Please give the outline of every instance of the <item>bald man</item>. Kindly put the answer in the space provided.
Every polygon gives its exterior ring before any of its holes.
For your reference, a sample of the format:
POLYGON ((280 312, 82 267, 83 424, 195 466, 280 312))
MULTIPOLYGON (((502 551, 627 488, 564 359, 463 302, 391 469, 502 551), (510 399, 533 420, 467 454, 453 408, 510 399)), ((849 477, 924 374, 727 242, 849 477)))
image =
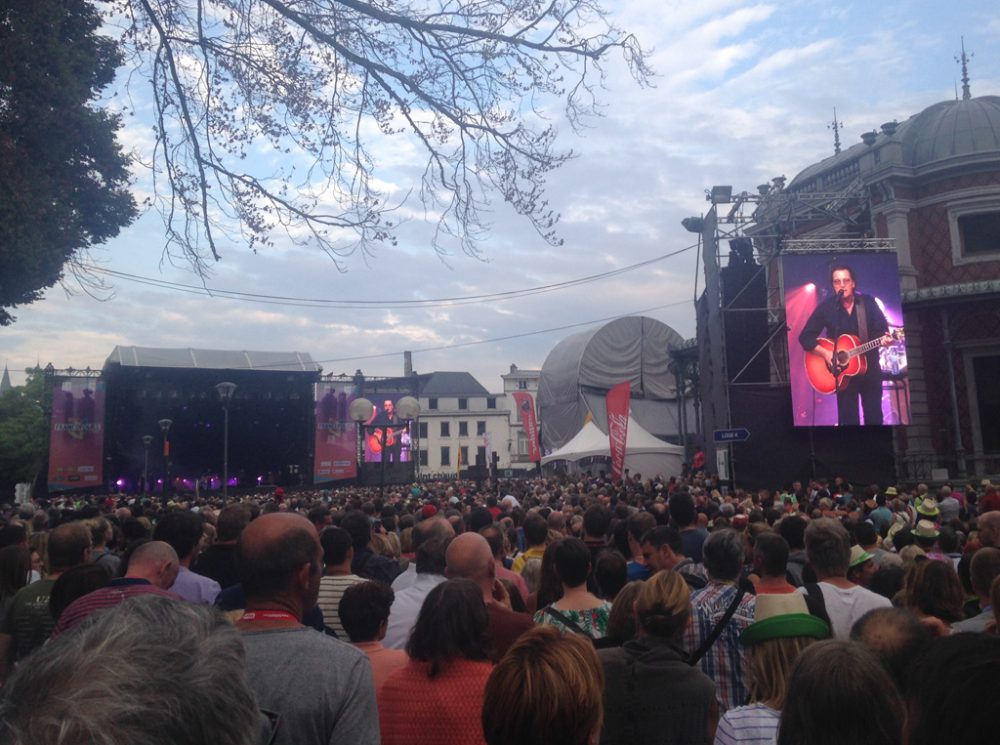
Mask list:
POLYGON ((982 514, 977 521, 977 527, 979 540, 982 547, 996 548, 1000 548, 1000 511, 992 511, 982 514))
POLYGON ((380 738, 371 667, 365 654, 354 647, 302 625, 302 617, 316 605, 322 571, 322 548, 314 525, 301 515, 286 512, 267 514, 251 522, 242 532, 237 544, 240 577, 246 598, 246 611, 236 624, 243 633, 249 681, 263 710, 278 714, 280 721, 274 745, 326 745, 337 742, 378 745, 380 738))
POLYGON ((489 630, 498 660, 522 634, 534 626, 531 616, 512 611, 509 606, 509 600, 506 589, 496 578, 496 564, 488 541, 481 534, 468 532, 455 537, 448 546, 446 553, 446 575, 450 578, 465 578, 474 581, 481 589, 489 617, 489 630))
POLYGON ((54 638, 78 625, 96 611, 115 606, 135 595, 152 594, 180 600, 180 596, 168 591, 175 580, 179 569, 179 559, 174 549, 164 541, 151 541, 141 545, 133 551, 125 577, 114 579, 106 586, 85 595, 72 602, 62 613, 52 634, 54 638))

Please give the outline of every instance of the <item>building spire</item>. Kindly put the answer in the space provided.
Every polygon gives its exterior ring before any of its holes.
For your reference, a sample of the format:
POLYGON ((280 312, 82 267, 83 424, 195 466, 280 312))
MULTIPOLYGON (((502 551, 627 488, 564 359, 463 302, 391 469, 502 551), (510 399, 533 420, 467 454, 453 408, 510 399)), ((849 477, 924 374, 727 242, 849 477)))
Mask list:
POLYGON ((0 378, 0 395, 5 394, 13 388, 7 365, 5 363, 3 372, 0 378))
POLYGON ((974 57, 974 53, 967 54, 964 47, 964 35, 961 39, 961 57, 955 57, 955 61, 960 63, 962 72, 962 100, 971 100, 970 81, 968 71, 968 62, 974 57))
POLYGON ((835 155, 840 154, 841 150, 840 131, 843 127, 843 123, 838 121, 836 109, 834 106, 834 114, 833 121, 828 126, 828 128, 833 130, 834 134, 834 147, 835 155))

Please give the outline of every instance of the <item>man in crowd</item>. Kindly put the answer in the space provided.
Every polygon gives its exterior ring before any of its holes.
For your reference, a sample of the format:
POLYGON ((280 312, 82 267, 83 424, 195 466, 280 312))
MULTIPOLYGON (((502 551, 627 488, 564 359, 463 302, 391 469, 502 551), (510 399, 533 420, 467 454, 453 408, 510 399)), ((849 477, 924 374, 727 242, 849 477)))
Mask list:
POLYGON ((150 541, 136 548, 130 558, 125 577, 112 579, 108 585, 85 595, 72 602, 62 613, 52 634, 53 639, 76 626, 96 611, 115 606, 127 599, 138 595, 153 594, 180 600, 179 596, 167 590, 173 585, 179 569, 179 561, 176 553, 170 545, 161 541, 150 541))
POLYGON ((749 690, 745 677, 746 663, 746 650, 739 640, 741 632, 754 621, 756 603, 754 595, 741 587, 740 578, 743 565, 744 546, 741 534, 731 529, 722 529, 711 532, 703 545, 704 566, 708 574, 708 584, 691 595, 692 615, 683 637, 683 645, 689 654, 696 654, 718 626, 722 630, 713 645, 701 656, 699 663, 703 671, 715 681, 720 714, 747 701, 749 690))
POLYGON ((313 526, 300 514, 274 513, 257 518, 243 531, 238 544, 241 581, 246 597, 246 611, 237 624, 243 634, 249 681, 261 708, 276 713, 280 718, 274 745, 328 745, 335 742, 377 745, 380 739, 371 668, 364 654, 352 646, 301 625, 304 613, 316 604, 322 570, 322 548, 313 526))
POLYGON ((982 632, 992 625, 994 618, 994 611, 990 598, 990 590, 994 581, 1000 574, 1000 549, 988 547, 979 549, 973 556, 970 565, 970 579, 973 591, 978 598, 981 611, 977 616, 952 624, 952 632, 982 632))
POLYGON ((496 567, 492 551, 486 539, 477 533, 463 533, 450 542, 446 552, 446 573, 449 578, 465 578, 474 581, 482 592, 489 618, 489 629, 495 654, 501 658, 520 635, 535 625, 530 616, 512 611, 504 602, 507 593, 496 579, 496 567))
POLYGON ((685 549, 684 554, 694 562, 699 564, 703 562, 702 553, 702 547, 708 535, 707 530, 698 526, 696 506, 690 494, 686 492, 679 492, 670 498, 668 508, 671 518, 679 530, 685 549))
MULTIPOLYGON (((454 536, 455 532, 451 523, 441 516, 436 514, 431 517, 423 519, 414 526, 412 532, 412 549, 415 555, 421 545, 426 541, 432 539, 445 540, 454 536)), ((405 571, 401 572, 392 582, 391 586, 394 592, 398 593, 414 584, 417 579, 416 561, 411 561, 405 571)))
POLYGON ((320 540, 323 550, 323 563, 324 571, 321 580, 317 604, 322 611, 325 625, 333 629, 338 638, 345 639, 346 632, 339 619, 339 608, 341 600, 346 590, 353 585, 367 580, 351 572, 353 553, 352 539, 349 533, 341 528, 334 526, 324 529, 320 536, 320 540))
POLYGON ((829 619, 834 638, 847 639, 853 624, 868 611, 891 606, 890 600, 850 581, 847 577, 850 561, 850 539, 846 529, 834 518, 820 518, 810 522, 805 532, 806 549, 810 565, 815 572, 818 581, 816 585, 800 588, 800 592, 817 597, 816 592, 821 593, 823 607, 829 619))
POLYGON ((352 510, 346 514, 341 522, 341 527, 351 535, 354 552, 351 569, 354 574, 367 579, 374 579, 390 585, 400 571, 399 563, 390 558, 379 555, 373 551, 370 545, 372 537, 372 527, 371 520, 362 510, 352 510))
POLYGON ((90 529, 80 520, 58 526, 49 534, 48 549, 50 571, 47 578, 21 588, 14 597, 0 627, 0 684, 5 679, 12 666, 18 663, 47 640, 56 624, 49 608, 49 598, 56 581, 66 571, 90 561, 92 546, 90 529))
POLYGON ((240 582, 236 562, 236 546, 239 536, 250 520, 250 512, 248 507, 241 503, 233 503, 224 507, 219 513, 216 521, 217 535, 216 542, 207 547, 196 559, 192 568, 194 572, 217 582, 223 590, 240 582))
POLYGON ((787 579, 787 569, 789 550, 787 541, 776 533, 768 531, 759 534, 755 539, 752 554, 753 571, 758 578, 755 586, 757 594, 782 594, 794 592, 795 588, 787 579))
POLYGON ((432 589, 446 580, 445 573, 446 564, 445 554, 450 538, 429 538, 420 545, 415 558, 417 576, 415 582, 410 586, 396 593, 390 613, 387 632, 384 641, 386 647, 396 649, 405 649, 407 643, 424 601, 432 589))
POLYGON ((631 555, 627 559, 627 577, 628 581, 644 580, 650 577, 652 573, 651 569, 644 563, 641 545, 642 537, 656 526, 654 515, 648 512, 634 512, 626 519, 628 547, 631 555))
POLYGON ((400 649, 387 649, 382 643, 387 630, 389 613, 394 597, 392 589, 383 583, 375 581, 363 581, 347 588, 340 602, 338 620, 351 643, 366 654, 372 667, 373 681, 377 693, 390 673, 406 664, 409 659, 405 651, 400 649))
POLYGON ((684 545, 679 531, 670 526, 658 526, 645 533, 640 544, 645 563, 653 574, 662 570, 673 570, 679 573, 692 591, 706 586, 707 578, 703 567, 684 555, 684 545))
POLYGON ((483 528, 478 532, 488 541, 494 560, 497 579, 508 580, 513 583, 522 599, 526 603, 530 594, 526 582, 521 575, 503 566, 503 559, 505 555, 505 535, 500 525, 494 523, 483 528))
POLYGON ((525 519, 522 527, 527 546, 526 550, 514 559, 511 569, 519 574, 523 574, 524 567, 528 560, 533 559, 541 560, 544 554, 548 533, 548 525, 546 519, 536 513, 530 513, 525 519))
POLYGON ((218 582, 195 572, 190 569, 200 550, 202 538, 202 520, 199 515, 191 512, 176 509, 166 513, 160 518, 154 530, 154 540, 163 541, 171 545, 178 555, 180 567, 175 581, 170 590, 189 602, 212 605, 221 589, 218 582))

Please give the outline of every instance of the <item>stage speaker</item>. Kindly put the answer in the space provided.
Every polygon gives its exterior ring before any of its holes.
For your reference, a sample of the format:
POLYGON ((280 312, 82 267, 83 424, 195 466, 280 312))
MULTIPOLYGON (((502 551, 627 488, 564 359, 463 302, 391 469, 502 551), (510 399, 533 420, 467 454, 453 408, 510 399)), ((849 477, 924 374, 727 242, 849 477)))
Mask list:
POLYGON ((766 347, 768 334, 766 279, 764 269, 752 261, 746 261, 745 251, 739 260, 730 261, 730 265, 721 269, 721 284, 724 313, 727 377, 731 383, 761 383, 769 381, 769 355, 766 347))

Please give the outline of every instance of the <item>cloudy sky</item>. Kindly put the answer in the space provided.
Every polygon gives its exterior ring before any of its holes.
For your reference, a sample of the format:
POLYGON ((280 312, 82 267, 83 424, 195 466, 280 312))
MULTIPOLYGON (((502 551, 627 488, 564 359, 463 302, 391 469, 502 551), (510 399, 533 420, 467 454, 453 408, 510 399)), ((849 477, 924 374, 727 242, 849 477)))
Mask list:
MULTIPOLYGON (((833 109, 842 121, 845 148, 885 121, 903 120, 938 101, 954 98, 960 72, 955 60, 962 34, 971 53, 972 95, 1000 95, 1000 25, 994 3, 918 0, 871 2, 692 0, 615 0, 615 22, 638 35, 657 74, 654 88, 639 89, 617 62, 610 63, 604 115, 579 136, 563 126, 558 143, 579 156, 549 178, 549 202, 561 215, 562 247, 549 246, 503 204, 495 205, 481 260, 458 254, 443 261, 429 248, 433 226, 413 217, 403 228, 399 246, 381 248, 373 259, 349 259, 340 272, 326 256, 282 244, 254 255, 241 245, 228 245, 208 284, 215 289, 286 297, 386 301, 479 295, 552 285, 673 255, 611 278, 513 300, 416 310, 343 310, 236 301, 115 278, 112 296, 98 300, 68 286, 52 288, 41 302, 17 310, 15 325, 0 329, 0 363, 9 366, 15 383, 23 382, 23 369, 34 364, 100 368, 115 345, 240 349, 308 352, 330 373, 401 374, 404 350, 412 350, 416 371, 469 370, 491 391, 501 390, 500 376, 512 364, 538 369, 553 346, 563 337, 616 316, 641 313, 665 322, 687 338, 694 335, 693 295, 703 285, 681 218, 705 212, 704 189, 725 183, 742 192, 782 174, 790 179, 809 164, 833 154, 833 109)), ((93 257, 105 268, 189 287, 201 284, 189 268, 164 261, 162 221, 150 212, 93 257)), ((387 143, 380 178, 401 194, 415 186, 399 163, 400 145, 387 143)), ((139 146, 151 137, 134 119, 122 139, 139 146)))

